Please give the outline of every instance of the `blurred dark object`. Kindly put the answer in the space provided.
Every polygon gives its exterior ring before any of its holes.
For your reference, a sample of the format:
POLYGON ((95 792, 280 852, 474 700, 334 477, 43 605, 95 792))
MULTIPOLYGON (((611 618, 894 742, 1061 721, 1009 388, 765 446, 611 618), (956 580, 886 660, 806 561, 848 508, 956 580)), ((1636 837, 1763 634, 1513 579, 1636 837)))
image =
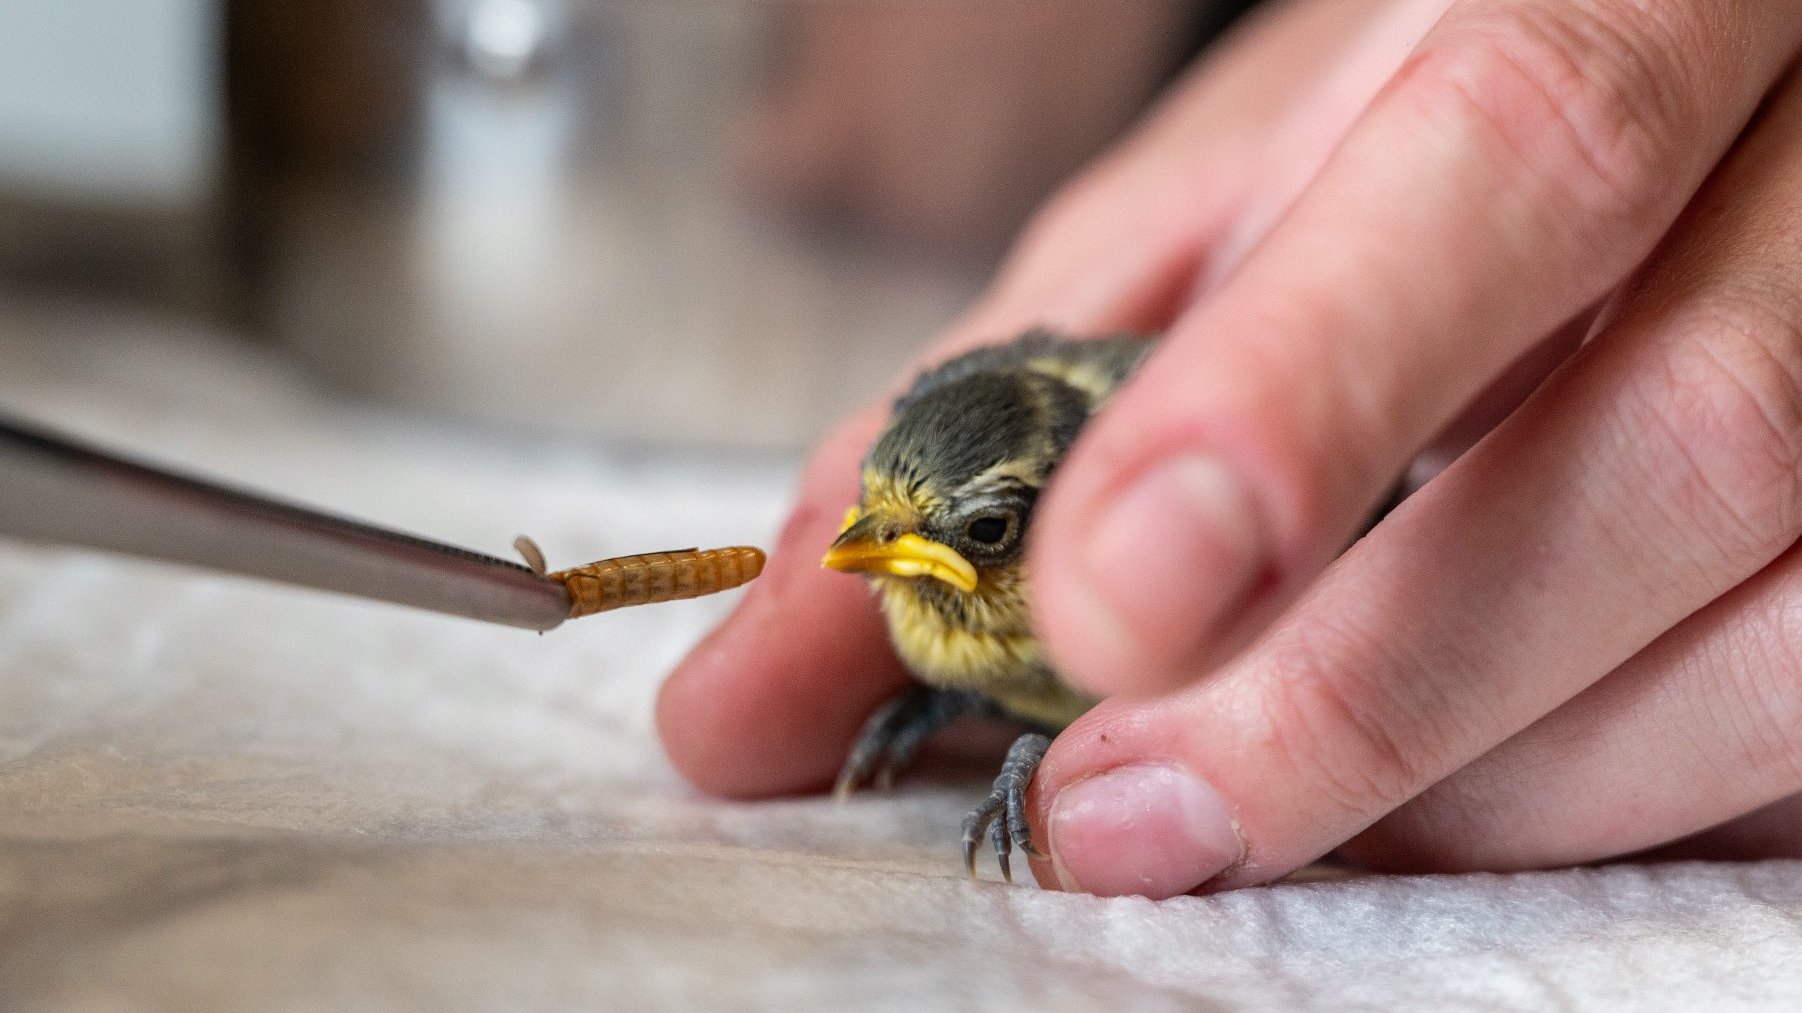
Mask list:
POLYGON ((271 247, 284 224, 281 202, 297 181, 314 181, 315 187, 355 191, 391 184, 404 176, 407 157, 416 147, 425 67, 432 53, 426 6, 418 0, 319 0, 306 4, 227 0, 224 21, 226 193, 230 247, 251 294, 271 285, 271 247))
MULTIPOLYGON (((676 4, 645 0, 332 0, 302 5, 236 0, 17 0, 53 12, 120 7, 142 35, 184 9, 213 61, 198 83, 211 105, 214 163, 176 202, 15 199, 0 157, 0 286, 22 280, 222 315, 286 349, 336 384, 375 397, 468 416, 636 439, 790 448, 891 380, 909 354, 969 303, 1030 208, 1114 137, 1243 0, 926 0, 874 4, 850 0, 676 4)), ((120 30, 108 45, 130 48, 133 36, 120 30)))
POLYGON ((0 297, 11 291, 28 291, 41 298, 90 299, 160 307, 183 314, 214 318, 229 314, 239 292, 232 266, 219 241, 221 222, 209 204, 166 206, 76 201, 0 192, 0 297))
POLYGON ((418 0, 374 5, 337 0, 296 13, 290 5, 238 3, 228 17, 231 194, 257 321, 335 380, 372 394, 479 416, 658 441, 793 447, 890 379, 908 355, 971 300, 1009 235, 1035 203, 1118 132, 1189 55, 1215 6, 1188 0, 961 0, 957 2, 668 4, 598 0, 418 0))
POLYGON ((8 0, 0 5, 0 295, 20 289, 74 298, 160 305, 202 314, 218 311, 230 287, 214 214, 218 129, 217 0, 8 0))
POLYGON ((855 228, 953 253, 999 249, 1046 196, 1128 126, 1168 79, 1250 2, 1182 3, 1165 0, 1036 0, 990 3, 794 3, 783 5, 778 56, 771 79, 744 132, 745 177, 757 190, 830 227, 855 228))

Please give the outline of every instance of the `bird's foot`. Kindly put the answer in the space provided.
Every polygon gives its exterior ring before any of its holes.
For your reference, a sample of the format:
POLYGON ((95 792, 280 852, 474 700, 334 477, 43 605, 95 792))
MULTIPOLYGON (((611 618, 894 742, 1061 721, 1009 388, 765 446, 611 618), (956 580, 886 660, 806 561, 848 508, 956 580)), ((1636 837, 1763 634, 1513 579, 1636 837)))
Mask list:
POLYGON ((835 784, 834 795, 841 802, 865 782, 871 782, 885 791, 892 786, 894 776, 908 765, 930 737, 960 717, 969 714, 990 714, 995 708, 986 699, 973 693, 914 685, 873 712, 855 739, 835 784))
POLYGON ((1012 883, 1010 862, 1011 852, 1016 846, 1031 858, 1046 858, 1033 844, 1024 798, 1033 775, 1049 748, 1050 737, 1035 732, 1021 735, 1009 748, 1001 770, 989 795, 965 816, 963 827, 963 850, 966 867, 972 880, 976 879, 976 848, 987 831, 1004 878, 1012 883))

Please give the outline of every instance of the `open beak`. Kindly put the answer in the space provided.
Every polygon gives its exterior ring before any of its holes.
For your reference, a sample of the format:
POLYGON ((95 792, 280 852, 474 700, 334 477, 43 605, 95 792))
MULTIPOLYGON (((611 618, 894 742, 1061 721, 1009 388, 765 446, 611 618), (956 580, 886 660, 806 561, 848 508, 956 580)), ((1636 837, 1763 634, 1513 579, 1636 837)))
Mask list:
POLYGON ((857 518, 854 513, 847 517, 846 527, 822 560, 823 567, 845 572, 882 573, 902 577, 930 577, 938 579, 966 593, 974 592, 978 582, 977 572, 971 563, 951 547, 915 534, 902 534, 886 540, 866 536, 854 530, 857 518))

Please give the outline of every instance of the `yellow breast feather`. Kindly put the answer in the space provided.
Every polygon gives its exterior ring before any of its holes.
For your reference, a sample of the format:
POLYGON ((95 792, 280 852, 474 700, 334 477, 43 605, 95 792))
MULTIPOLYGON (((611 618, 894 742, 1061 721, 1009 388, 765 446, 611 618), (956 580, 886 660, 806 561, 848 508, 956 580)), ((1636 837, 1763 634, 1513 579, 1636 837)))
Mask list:
POLYGON ((963 598, 959 612, 948 615, 943 604, 928 599, 913 580, 880 580, 878 584, 890 636, 905 665, 922 681, 944 689, 976 689, 1017 717, 1060 729, 1095 704, 1093 699, 1076 692, 1054 674, 1032 632, 1017 621, 1027 613, 1014 587, 991 588, 963 598))

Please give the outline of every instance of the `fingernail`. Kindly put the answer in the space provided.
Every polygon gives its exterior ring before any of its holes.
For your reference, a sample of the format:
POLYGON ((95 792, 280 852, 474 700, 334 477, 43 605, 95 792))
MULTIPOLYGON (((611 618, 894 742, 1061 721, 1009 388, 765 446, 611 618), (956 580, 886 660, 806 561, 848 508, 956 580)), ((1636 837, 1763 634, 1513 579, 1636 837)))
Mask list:
POLYGON ((1186 453, 1154 465, 1103 508, 1088 539, 1084 559, 1089 584, 1104 607, 1137 646, 1155 651, 1155 663, 1176 664, 1202 649, 1233 606, 1246 596, 1263 565, 1263 544, 1250 499, 1234 472, 1215 457, 1186 453))
POLYGON ((1188 893, 1238 862, 1244 848, 1226 803, 1214 789, 1182 768, 1167 765, 1137 764, 1115 769, 1068 785, 1056 795, 1050 813, 1048 831, 1054 871, 1062 889, 1106 896, 1142 895, 1156 900, 1188 893))

